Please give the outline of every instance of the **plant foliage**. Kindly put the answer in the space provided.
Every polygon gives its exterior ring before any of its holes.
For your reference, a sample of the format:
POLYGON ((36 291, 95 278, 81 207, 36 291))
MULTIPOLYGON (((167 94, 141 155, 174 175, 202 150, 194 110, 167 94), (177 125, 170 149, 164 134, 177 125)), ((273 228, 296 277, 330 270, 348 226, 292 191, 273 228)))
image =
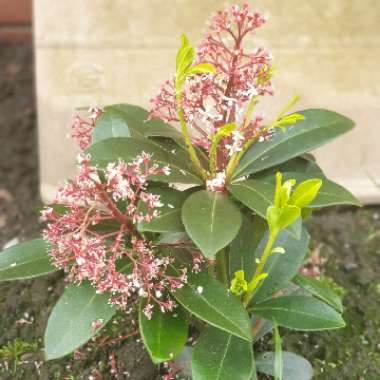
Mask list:
POLYGON ((291 110, 299 97, 293 98, 274 120, 264 120, 254 109, 260 97, 273 94, 271 83, 273 68, 270 54, 263 48, 247 54, 242 41, 266 21, 259 12, 251 12, 248 6, 234 6, 229 10, 219 12, 212 21, 210 31, 197 52, 185 35, 181 35, 181 45, 177 53, 175 77, 164 85, 149 111, 135 105, 121 104, 92 109, 88 120, 77 117, 74 124, 74 134, 83 150, 79 160, 79 174, 59 189, 56 202, 41 211, 46 225, 41 238, 6 249, 0 256, 0 280, 22 280, 62 270, 69 274, 70 283, 51 313, 45 334, 45 355, 47 360, 58 358, 72 352, 101 330, 119 308, 128 310, 138 317, 140 335, 154 363, 172 361, 187 349, 188 339, 195 339, 191 363, 193 380, 252 380, 260 372, 281 379, 304 380, 312 377, 311 365, 304 359, 282 350, 279 328, 308 331, 344 328, 341 298, 316 279, 297 274, 308 254, 309 236, 303 221, 319 208, 339 204, 360 205, 355 197, 342 187, 326 178, 322 171, 311 158, 310 151, 351 130, 355 124, 343 115, 324 109, 291 110), (257 353, 255 342, 274 327, 275 352, 257 353))

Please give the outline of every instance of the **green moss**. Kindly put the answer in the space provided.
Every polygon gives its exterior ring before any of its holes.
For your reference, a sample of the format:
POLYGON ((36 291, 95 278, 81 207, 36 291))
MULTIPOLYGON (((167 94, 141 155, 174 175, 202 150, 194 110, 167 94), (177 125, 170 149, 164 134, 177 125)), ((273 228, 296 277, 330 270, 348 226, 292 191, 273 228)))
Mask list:
POLYGON ((14 341, 10 341, 6 344, 0 347, 0 360, 6 361, 14 374, 16 373, 18 365, 20 361, 22 356, 27 353, 32 353, 37 351, 39 347, 38 341, 30 341, 32 342, 25 341, 17 337, 14 341))

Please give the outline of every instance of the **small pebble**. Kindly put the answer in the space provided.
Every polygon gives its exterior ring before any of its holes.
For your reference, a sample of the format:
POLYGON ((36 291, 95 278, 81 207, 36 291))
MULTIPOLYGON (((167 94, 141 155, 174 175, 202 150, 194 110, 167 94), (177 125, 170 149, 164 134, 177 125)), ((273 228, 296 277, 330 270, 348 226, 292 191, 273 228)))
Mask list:
POLYGON ((353 271, 358 268, 358 264, 357 264, 353 262, 347 262, 349 263, 345 263, 344 266, 345 271, 349 273, 353 271))

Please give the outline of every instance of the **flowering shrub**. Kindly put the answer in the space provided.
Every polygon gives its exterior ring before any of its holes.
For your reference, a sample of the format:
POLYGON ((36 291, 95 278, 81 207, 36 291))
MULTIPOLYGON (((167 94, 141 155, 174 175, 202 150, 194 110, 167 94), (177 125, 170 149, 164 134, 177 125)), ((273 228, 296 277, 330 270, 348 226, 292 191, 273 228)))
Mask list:
POLYGON ((191 363, 192 378, 196 380, 229 379, 252 380, 260 372, 282 379, 304 380, 312 377, 312 369, 306 360, 294 354, 282 351, 278 326, 305 331, 344 328, 341 299, 317 279, 300 274, 299 270, 307 259, 309 236, 303 223, 315 209, 338 204, 359 205, 358 201, 346 190, 326 177, 308 152, 354 127, 353 122, 340 114, 322 109, 309 109, 298 112, 289 112, 299 98, 293 98, 274 120, 266 120, 255 108, 261 96, 273 95, 271 54, 265 49, 245 50, 244 41, 266 22, 263 16, 245 5, 218 12, 212 19, 209 29, 196 53, 184 34, 176 59, 176 74, 163 84, 149 112, 137 106, 121 104, 91 109, 89 121, 75 117, 73 133, 82 151, 78 158, 79 174, 59 188, 54 202, 42 211, 42 219, 46 224, 43 237, 8 248, 0 256, 0 280, 26 279, 60 270, 64 271, 69 285, 51 313, 45 335, 45 359, 54 359, 72 352, 101 330, 118 309, 138 315, 140 335, 154 363, 173 361, 188 346, 193 345, 191 363), (254 342, 272 330, 275 338, 275 352, 254 352, 254 342))

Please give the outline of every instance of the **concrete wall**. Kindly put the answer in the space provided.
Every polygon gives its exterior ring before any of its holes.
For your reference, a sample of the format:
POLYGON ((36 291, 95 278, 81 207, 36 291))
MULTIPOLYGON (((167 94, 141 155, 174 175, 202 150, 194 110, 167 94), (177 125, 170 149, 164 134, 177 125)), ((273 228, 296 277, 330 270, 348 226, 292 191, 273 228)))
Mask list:
MULTIPOLYGON (((199 42, 209 14, 219 9, 224 2, 213 0, 68 0, 63 1, 35 0, 34 5, 39 134, 41 165, 41 189, 44 200, 50 200, 57 183, 74 173, 75 144, 67 137, 70 132, 71 118, 76 108, 120 102, 127 102, 147 106, 149 100, 156 92, 160 83, 174 71, 174 61, 180 32, 185 31, 193 43, 199 42)), ((298 108, 311 107, 325 107, 345 114, 357 121, 358 129, 316 152, 319 162, 329 176, 348 187, 365 202, 379 202, 380 191, 374 184, 375 178, 380 182, 380 134, 378 118, 380 111, 380 0, 374 0, 255 0, 253 6, 268 15, 269 21, 252 41, 253 45, 264 45, 270 47, 274 55, 277 68, 274 79, 276 96, 264 102, 263 107, 269 115, 278 111, 295 92, 303 95, 298 108)))

